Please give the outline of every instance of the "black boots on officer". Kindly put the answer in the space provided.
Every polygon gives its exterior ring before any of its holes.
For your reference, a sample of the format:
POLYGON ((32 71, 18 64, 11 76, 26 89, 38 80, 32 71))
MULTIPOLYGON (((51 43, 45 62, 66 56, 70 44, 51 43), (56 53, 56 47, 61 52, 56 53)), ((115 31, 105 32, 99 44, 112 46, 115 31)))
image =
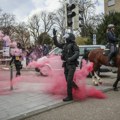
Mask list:
POLYGON ((113 60, 113 56, 114 55, 110 54, 108 56, 108 62, 109 64, 107 65, 114 66, 115 64, 113 60))
POLYGON ((75 89, 79 89, 77 85, 76 85, 74 81, 72 83, 72 88, 67 88, 69 89, 67 89, 68 96, 62 100, 64 101, 64 102, 73 100, 72 91, 72 89, 73 87, 75 89))

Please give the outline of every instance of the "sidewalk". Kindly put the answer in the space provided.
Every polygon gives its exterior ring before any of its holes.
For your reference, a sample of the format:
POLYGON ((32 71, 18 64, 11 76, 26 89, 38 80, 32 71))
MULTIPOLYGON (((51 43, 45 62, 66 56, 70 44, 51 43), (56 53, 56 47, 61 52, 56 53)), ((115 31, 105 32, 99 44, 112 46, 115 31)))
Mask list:
MULTIPOLYGON (((0 70, 10 70, 10 66, 8 65, 9 66, 4 65, 0 65, 0 70)), ((35 69, 33 68, 25 68, 23 67, 21 71, 27 71, 28 70, 35 71, 35 69)), ((16 71, 15 67, 13 67, 13 70, 16 71)))
MULTIPOLYGON (((14 87, 14 88, 11 92, 8 87, 7 89, 5 90, 9 92, 8 93, 0 95, 0 120, 17 120, 22 119, 35 114, 38 113, 46 111, 59 106, 71 103, 72 102, 63 102, 62 99, 63 98, 62 96, 46 94, 42 91, 41 92, 40 88, 38 92, 38 87, 41 85, 42 87, 42 84, 40 83, 25 82, 21 82, 18 86, 14 87), (33 91, 28 90, 29 87, 31 87, 33 91), (38 85, 39 83, 39 86, 38 85)), ((104 83, 102 86, 98 86, 97 89, 99 89, 105 92, 112 89, 112 85, 116 78, 116 74, 114 74, 108 78, 106 77, 102 78, 104 79, 104 83)), ((88 85, 92 85, 91 78, 87 78, 87 83, 88 85)), ((41 77, 41 79, 46 79, 45 77, 41 77)), ((32 74, 34 74, 32 70, 31 73, 32 74)), ((105 74, 108 75, 108 73, 105 74)), ((111 74, 110 72, 109 75, 111 74)))

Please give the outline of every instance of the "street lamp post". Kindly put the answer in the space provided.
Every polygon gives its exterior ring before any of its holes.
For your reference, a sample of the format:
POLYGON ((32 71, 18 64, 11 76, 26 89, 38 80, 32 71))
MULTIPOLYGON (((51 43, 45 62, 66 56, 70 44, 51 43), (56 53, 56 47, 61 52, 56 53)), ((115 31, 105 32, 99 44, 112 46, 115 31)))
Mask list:
POLYGON ((13 65, 10 65, 10 90, 13 90, 13 81, 12 83, 13 75, 13 65))

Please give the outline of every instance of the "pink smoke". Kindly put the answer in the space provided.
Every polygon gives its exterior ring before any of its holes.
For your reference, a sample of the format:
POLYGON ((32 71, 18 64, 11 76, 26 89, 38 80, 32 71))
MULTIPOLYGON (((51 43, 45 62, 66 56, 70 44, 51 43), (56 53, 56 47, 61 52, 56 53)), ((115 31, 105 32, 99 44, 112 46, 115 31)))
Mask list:
MULTIPOLYGON (((44 78, 43 80, 36 76, 36 77, 33 75, 26 75, 13 79, 12 84, 15 87, 18 83, 19 85, 20 81, 25 82, 27 81, 28 82, 38 83, 38 88, 35 89, 38 91, 43 91, 44 93, 58 95, 63 95, 61 96, 66 97, 67 93, 66 82, 64 74, 64 72, 63 68, 59 69, 56 69, 56 67, 62 66, 62 62, 59 55, 59 57, 52 56, 54 57, 44 57, 38 62, 32 62, 30 66, 38 67, 40 68, 47 64, 50 66, 50 70, 52 70, 48 72, 51 72, 48 77, 44 78), (57 58, 60 58, 57 61, 57 62, 52 61, 57 58), (42 87, 41 85, 42 83, 42 87)), ((86 63, 85 59, 84 61, 83 59, 83 65, 82 69, 77 68, 77 69, 74 76, 74 82, 77 84, 78 88, 79 89, 73 89, 73 96, 75 100, 83 100, 89 97, 98 98, 102 99, 105 98, 106 98, 106 96, 102 91, 98 90, 94 87, 92 86, 88 86, 86 82, 86 78, 89 73, 93 68, 93 63, 86 63)), ((33 91, 34 91, 32 87, 33 86, 29 87, 26 89, 32 92, 33 91)), ((4 87, 7 86, 9 85, 7 84, 1 84, 0 82, 0 90, 2 85, 4 87)))
POLYGON ((28 66, 26 67, 31 68, 29 67, 36 68, 40 68, 44 66, 45 64, 49 63, 48 58, 45 56, 43 57, 39 60, 38 61, 34 61, 30 62, 28 66))
POLYGON ((10 43, 10 47, 15 48, 17 47, 17 42, 14 41, 10 43))
POLYGON ((5 41, 6 42, 6 46, 14 47, 18 46, 16 44, 16 42, 12 42, 11 44, 11 40, 9 36, 8 35, 4 35, 2 31, 0 31, 0 39, 1 41, 5 41))
MULTIPOLYGON (((80 89, 73 89, 73 95, 75 99, 80 100, 84 99, 88 97, 100 98, 104 98, 106 97, 104 93, 101 92, 103 91, 98 90, 94 87, 93 86, 89 87, 91 86, 88 87, 86 82, 86 78, 91 71, 92 71, 93 67, 93 63, 89 62, 91 63, 86 63, 85 59, 84 61, 83 59, 83 65, 82 69, 80 69, 78 68, 75 73, 74 78, 74 82, 76 83, 79 88, 80 89)), ((50 74, 49 78, 46 82, 46 87, 44 86, 45 89, 44 90, 45 92, 53 94, 66 95, 66 81, 64 76, 64 72, 63 69, 62 69, 58 71, 57 72, 54 68, 55 65, 56 67, 56 63, 54 63, 54 66, 51 66, 51 64, 50 65, 51 70, 52 74, 50 74)), ((44 60, 43 61, 41 59, 41 61, 32 63, 30 64, 34 66, 35 67, 37 67, 41 69, 45 64, 46 64, 44 60)), ((55 60, 55 56, 51 56, 50 59, 46 57, 46 59, 49 61, 48 64, 51 62, 53 57, 55 60)), ((60 63, 58 64, 62 66, 61 62, 58 62, 60 63)), ((61 58, 57 56, 57 58, 58 58, 60 59, 61 58)))
MULTIPOLYGON (((87 98, 87 97, 102 98, 106 98, 106 96, 102 91, 98 90, 94 87, 93 86, 89 87, 91 86, 88 87, 86 83, 86 78, 89 73, 92 69, 93 67, 93 63, 86 64, 84 60, 83 63, 84 61, 84 66, 81 68, 83 69, 79 69, 75 72, 74 81, 77 85, 78 87, 78 89, 74 89, 73 87, 73 95, 74 99, 79 100, 83 100, 87 98)), ((63 70, 59 71, 58 73, 53 70, 53 75, 52 73, 51 80, 50 78, 47 82, 47 85, 45 89, 45 92, 52 94, 66 95, 67 93, 66 94, 67 89, 66 86, 66 82, 63 72, 64 74, 63 70)))
POLYGON ((10 54, 14 56, 18 56, 22 55, 22 50, 17 48, 12 48, 14 49, 11 49, 10 53, 12 53, 10 54))
POLYGON ((3 39, 6 43, 6 46, 10 46, 11 41, 9 35, 8 37, 7 35, 3 37, 3 39))

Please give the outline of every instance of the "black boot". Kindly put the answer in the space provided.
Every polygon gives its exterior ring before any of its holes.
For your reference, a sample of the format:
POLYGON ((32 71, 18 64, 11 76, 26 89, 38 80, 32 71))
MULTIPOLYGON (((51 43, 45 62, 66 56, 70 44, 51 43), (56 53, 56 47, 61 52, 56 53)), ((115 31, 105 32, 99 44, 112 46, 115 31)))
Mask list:
POLYGON ((16 73, 16 77, 20 76, 21 75, 20 71, 17 71, 16 73))
POLYGON ((114 63, 112 59, 112 55, 109 55, 108 58, 108 65, 113 66, 114 66, 114 63))
POLYGON ((115 91, 119 91, 117 86, 114 84, 113 85, 113 90, 115 91))
POLYGON ((65 102, 74 100, 73 99, 73 98, 68 96, 69 97, 64 98, 63 101, 65 102))
POLYGON ((117 87, 114 87, 113 90, 115 91, 119 91, 117 87))
POLYGON ((75 89, 79 89, 77 85, 76 85, 74 81, 72 84, 72 87, 75 89))

